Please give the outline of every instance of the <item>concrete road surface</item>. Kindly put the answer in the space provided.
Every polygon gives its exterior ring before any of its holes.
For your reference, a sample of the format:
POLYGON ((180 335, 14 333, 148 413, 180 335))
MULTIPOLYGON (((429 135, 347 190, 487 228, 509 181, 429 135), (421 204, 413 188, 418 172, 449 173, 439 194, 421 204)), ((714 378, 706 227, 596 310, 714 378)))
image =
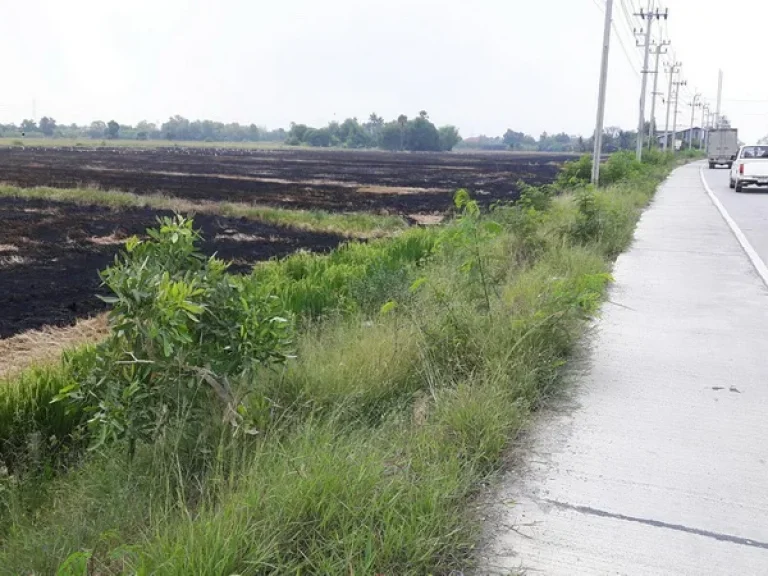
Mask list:
MULTIPOLYGON (((480 552, 482 574, 604 575, 768 575, 768 289, 734 233, 702 185, 699 163, 675 170, 640 221, 633 247, 616 262, 611 297, 570 376, 573 381, 568 396, 544 411, 489 507, 486 541, 480 552)), ((704 171, 713 191, 759 255, 768 260, 768 194, 748 193, 739 195, 728 189, 728 171, 704 171)))

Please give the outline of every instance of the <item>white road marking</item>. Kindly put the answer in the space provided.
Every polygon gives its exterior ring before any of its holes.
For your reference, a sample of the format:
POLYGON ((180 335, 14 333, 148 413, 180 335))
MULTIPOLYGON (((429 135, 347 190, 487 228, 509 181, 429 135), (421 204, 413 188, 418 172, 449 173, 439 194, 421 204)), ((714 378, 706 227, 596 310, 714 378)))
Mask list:
POLYGON ((756 251, 747 238, 709 186, 704 175, 704 167, 700 168, 700 175, 702 183, 711 200, 718 210, 728 225, 764 283, 768 288, 768 267, 756 251))

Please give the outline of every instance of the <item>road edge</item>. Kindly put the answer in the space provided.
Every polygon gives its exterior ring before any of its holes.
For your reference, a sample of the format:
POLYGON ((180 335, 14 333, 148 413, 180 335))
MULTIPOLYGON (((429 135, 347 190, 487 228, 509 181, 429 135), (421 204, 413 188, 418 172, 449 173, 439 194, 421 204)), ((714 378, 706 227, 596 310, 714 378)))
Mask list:
POLYGON ((732 218, 728 212, 709 186, 704 175, 704 166, 699 168, 700 178, 704 188, 712 202, 718 210, 736 238, 766 287, 768 287, 768 267, 755 250, 743 232, 732 218))

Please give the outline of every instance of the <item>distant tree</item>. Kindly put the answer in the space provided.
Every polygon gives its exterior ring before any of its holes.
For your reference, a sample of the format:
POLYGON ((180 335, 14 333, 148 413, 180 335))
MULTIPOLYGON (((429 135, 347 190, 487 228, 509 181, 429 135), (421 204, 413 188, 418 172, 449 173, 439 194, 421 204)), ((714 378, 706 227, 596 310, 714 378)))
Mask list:
POLYGON ((379 116, 374 112, 370 114, 369 119, 369 124, 375 126, 382 126, 384 123, 384 119, 380 116, 379 116))
POLYGON ((137 133, 137 139, 151 139, 160 137, 160 132, 155 124, 142 120, 136 124, 135 129, 137 133), (146 135, 145 137, 138 137, 142 133, 146 135))
POLYGON ((380 144, 381 134, 384 123, 384 119, 380 116, 378 116, 375 112, 370 114, 368 121, 365 125, 365 127, 372 140, 371 145, 375 146, 380 144))
POLYGON ((107 125, 102 121, 93 121, 90 126, 88 130, 88 134, 92 139, 102 138, 106 135, 107 125))
POLYGON ((408 123, 406 131, 405 147, 409 150, 416 151, 435 151, 440 150, 440 140, 438 131, 434 124, 433 124, 423 116, 419 116, 408 123))
POLYGON ((491 150, 506 150, 508 147, 501 137, 490 137, 483 135, 464 139, 456 146, 458 147, 468 149, 491 150))
POLYGON ((429 118, 428 114, 426 110, 422 110, 419 112, 419 116, 423 119, 425 119, 425 120, 429 118))
POLYGON ((108 138, 112 139, 116 139, 119 137, 120 125, 114 120, 110 120, 107 125, 106 134, 108 138))
POLYGON ((291 121, 290 128, 288 132, 286 140, 286 144, 293 145, 298 145, 304 142, 304 140, 306 133, 309 129, 307 125, 303 124, 297 124, 291 121))
POLYGON ((37 132, 38 128, 37 124, 34 120, 26 119, 22 121, 21 126, 20 126, 22 133, 26 133, 37 132))
POLYGON ((408 120, 407 116, 403 114, 398 116, 397 122, 400 126, 401 130, 400 137, 400 148, 402 151, 405 147, 405 139, 408 120))
POLYGON ((261 137, 261 131, 255 124, 251 124, 247 127, 246 132, 247 136, 247 140, 254 142, 259 141, 261 137))
POLYGON ((308 128, 304 134, 303 141, 311 146, 318 147, 328 147, 331 143, 330 132, 327 127, 318 129, 308 128))
POLYGON ((356 118, 349 118, 339 125, 336 133, 336 137, 341 144, 348 148, 366 148, 375 145, 375 141, 367 130, 360 124, 356 118))
POLYGON ((40 119, 39 125, 39 129, 44 135, 49 137, 53 135, 55 131, 56 127, 56 121, 52 118, 45 116, 40 119))
POLYGON ((379 143, 379 145, 384 149, 392 151, 401 150, 403 146, 403 141, 404 129, 402 125, 397 122, 390 122, 382 125, 379 143))
POLYGON ((622 130, 619 135, 618 143, 619 149, 624 150, 630 150, 636 147, 637 136, 637 132, 633 131, 624 131, 622 130))
POLYGON ((449 125, 441 127, 438 131, 439 139, 439 148, 443 151, 450 151, 461 141, 461 137, 457 128, 449 125))
POLYGON ((175 115, 166 122, 161 125, 161 132, 165 138, 171 140, 190 140, 190 121, 187 119, 179 115, 175 115))
POLYGON ((536 142, 533 137, 522 132, 518 132, 508 129, 503 136, 504 143, 511 149, 532 149, 536 146, 536 142))

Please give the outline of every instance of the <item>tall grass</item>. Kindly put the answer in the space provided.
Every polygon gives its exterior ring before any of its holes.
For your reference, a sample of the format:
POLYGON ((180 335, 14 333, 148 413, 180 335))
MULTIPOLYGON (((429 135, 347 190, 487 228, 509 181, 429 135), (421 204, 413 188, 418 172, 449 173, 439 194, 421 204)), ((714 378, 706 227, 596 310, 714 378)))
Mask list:
POLYGON ((117 451, 106 450, 53 480, 38 480, 41 488, 30 495, 18 480, 7 479, 0 525, 0 573, 53 573, 69 555, 87 550, 89 574, 437 574, 470 567, 479 521, 466 506, 479 485, 497 470, 504 451, 541 401, 558 384, 558 375, 583 330, 585 320, 597 312, 607 286, 612 257, 627 246, 637 217, 670 164, 643 168, 629 180, 597 192, 587 189, 549 199, 532 195, 515 207, 501 207, 489 217, 459 220, 438 232, 418 232, 365 246, 349 246, 325 258, 300 255, 255 273, 252 281, 272 288, 288 308, 315 319, 298 325, 296 359, 277 371, 264 369, 254 375, 254 392, 247 401, 260 434, 233 439, 222 427, 196 470, 164 442, 145 446, 129 465, 117 451))

